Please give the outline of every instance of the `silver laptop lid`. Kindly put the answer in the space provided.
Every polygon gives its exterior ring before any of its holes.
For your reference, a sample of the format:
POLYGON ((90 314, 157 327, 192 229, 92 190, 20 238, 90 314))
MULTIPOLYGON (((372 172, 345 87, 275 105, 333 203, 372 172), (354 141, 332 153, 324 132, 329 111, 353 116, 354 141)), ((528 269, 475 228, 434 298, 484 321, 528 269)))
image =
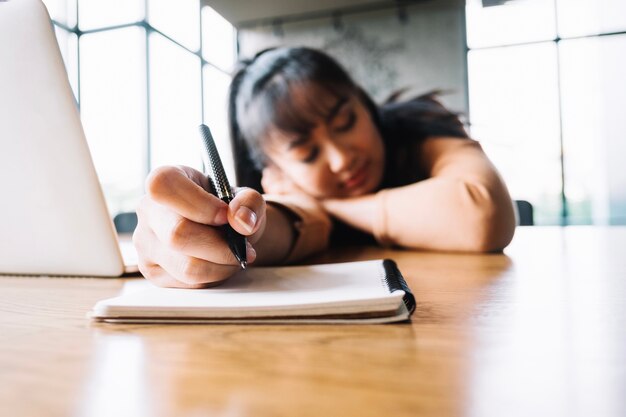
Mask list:
POLYGON ((116 276, 122 275, 124 269, 114 229, 92 161, 50 19, 44 6, 39 0, 0 0, 0 193, 0 273, 27 274, 116 276))

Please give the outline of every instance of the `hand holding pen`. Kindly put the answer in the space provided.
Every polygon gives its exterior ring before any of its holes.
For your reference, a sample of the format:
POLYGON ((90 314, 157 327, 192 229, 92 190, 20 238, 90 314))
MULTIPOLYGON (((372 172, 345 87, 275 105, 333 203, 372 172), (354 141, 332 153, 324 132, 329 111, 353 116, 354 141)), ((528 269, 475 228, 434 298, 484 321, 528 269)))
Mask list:
MULTIPOLYGON (((214 191, 219 199, 229 205, 235 196, 226 175, 220 156, 209 128, 203 124, 199 126, 202 149, 202 155, 204 164, 214 191)), ((230 224, 226 223, 222 228, 227 243, 240 265, 242 269, 246 269, 248 261, 246 254, 246 237, 234 230, 230 224)), ((255 224, 256 218, 244 219, 255 224)), ((254 216, 254 212, 246 213, 248 217, 254 216)))
POLYGON ((140 270, 145 277, 159 286, 184 288, 201 288, 214 285, 241 270, 241 265, 226 241, 222 228, 226 224, 249 241, 246 247, 246 258, 248 265, 255 261, 256 253, 250 244, 254 244, 260 239, 266 224, 266 204, 262 196, 254 190, 246 188, 238 189, 232 201, 227 204, 212 193, 213 188, 207 175, 190 167, 180 166, 163 166, 155 169, 148 177, 146 183, 147 194, 137 207, 138 223, 133 239, 138 252, 140 270))

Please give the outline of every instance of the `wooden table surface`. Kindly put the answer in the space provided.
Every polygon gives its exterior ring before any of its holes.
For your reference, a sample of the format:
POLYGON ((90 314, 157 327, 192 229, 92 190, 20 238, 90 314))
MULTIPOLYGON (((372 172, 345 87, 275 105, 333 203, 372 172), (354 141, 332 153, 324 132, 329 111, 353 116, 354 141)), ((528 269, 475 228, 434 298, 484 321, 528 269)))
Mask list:
POLYGON ((582 227, 556 228, 521 228, 505 254, 479 255, 396 251, 373 248, 352 248, 319 257, 320 262, 394 257, 417 298, 418 307, 411 324, 371 325, 118 325, 90 323, 84 316, 97 300, 116 295, 124 283, 124 279, 36 278, 0 277, 0 416, 229 416, 419 416, 626 416, 626 227, 582 227))

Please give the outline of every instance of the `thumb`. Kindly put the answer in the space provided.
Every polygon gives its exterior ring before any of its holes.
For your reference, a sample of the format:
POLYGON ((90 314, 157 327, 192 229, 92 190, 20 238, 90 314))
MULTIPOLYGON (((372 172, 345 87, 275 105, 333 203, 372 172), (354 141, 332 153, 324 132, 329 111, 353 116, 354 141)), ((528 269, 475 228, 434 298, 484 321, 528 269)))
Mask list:
POLYGON ((258 231, 261 226, 265 222, 266 204, 262 196, 256 191, 250 188, 240 188, 236 190, 235 197, 229 204, 228 217, 229 224, 240 234, 248 236, 253 234, 258 231))

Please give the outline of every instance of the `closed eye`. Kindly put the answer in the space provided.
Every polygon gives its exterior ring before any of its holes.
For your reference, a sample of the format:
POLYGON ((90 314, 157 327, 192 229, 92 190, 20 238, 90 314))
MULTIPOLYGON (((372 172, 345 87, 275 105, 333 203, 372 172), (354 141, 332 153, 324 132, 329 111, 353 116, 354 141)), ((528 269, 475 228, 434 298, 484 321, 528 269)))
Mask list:
POLYGON ((317 158, 319 154, 319 148, 316 146, 314 146, 309 153, 302 161, 302 162, 306 163, 310 163, 314 162, 317 158))
POLYGON ((337 126, 333 129, 337 132, 342 133, 350 130, 354 125, 356 121, 356 115, 354 111, 351 111, 348 116, 345 122, 337 126))

